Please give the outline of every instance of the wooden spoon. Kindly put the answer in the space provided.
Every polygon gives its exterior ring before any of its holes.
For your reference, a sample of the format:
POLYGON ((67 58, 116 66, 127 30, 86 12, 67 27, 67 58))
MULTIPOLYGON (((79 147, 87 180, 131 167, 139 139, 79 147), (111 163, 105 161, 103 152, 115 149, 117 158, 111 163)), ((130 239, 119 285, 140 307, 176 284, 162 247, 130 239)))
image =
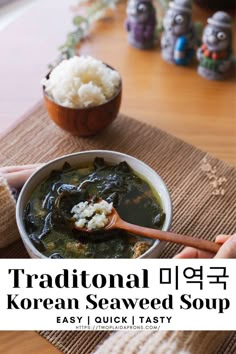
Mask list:
MULTIPOLYGON (((103 230, 119 229, 127 231, 131 233, 153 239, 156 239, 169 242, 172 242, 195 248, 203 251, 207 251, 215 254, 220 249, 221 245, 211 241, 200 239, 193 237, 155 229, 140 226, 129 223, 121 219, 115 208, 113 208, 111 213, 108 215, 109 223, 105 226, 103 230)), ((95 230, 90 230, 86 228, 81 228, 74 226, 77 230, 90 233, 95 230)))

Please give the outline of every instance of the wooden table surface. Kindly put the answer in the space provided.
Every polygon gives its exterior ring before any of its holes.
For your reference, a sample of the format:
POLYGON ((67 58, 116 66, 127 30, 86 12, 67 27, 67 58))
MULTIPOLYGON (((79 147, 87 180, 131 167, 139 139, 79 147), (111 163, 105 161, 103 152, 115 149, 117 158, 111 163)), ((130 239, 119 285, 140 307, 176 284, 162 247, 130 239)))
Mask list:
MULTIPOLYGON (((84 42, 80 49, 80 54, 89 54, 101 59, 115 67, 121 73, 124 87, 121 111, 139 120, 143 121, 167 131, 200 148, 212 153, 218 157, 236 166, 236 72, 232 70, 230 79, 225 82, 211 82, 199 77, 196 71, 196 63, 191 67, 183 68, 170 65, 162 61, 159 48, 151 51, 140 51, 131 47, 127 43, 127 36, 124 29, 125 5, 121 4, 116 12, 112 17, 102 21, 94 27, 90 37, 84 42)), ((18 354, 59 353, 59 351, 34 332, 11 332, 0 332, 0 353, 7 354, 18 354)), ((17 121, 16 108, 17 103, 20 109, 19 95, 12 96, 8 103, 5 102, 4 111, 0 109, 0 117, 6 117, 14 103, 14 115, 9 115, 12 121, 17 121)), ((32 104, 41 98, 40 87, 34 96, 24 96, 24 107, 32 107, 32 104)), ((194 8, 194 16, 196 20, 206 21, 208 14, 198 8, 194 8)), ((63 28, 63 10, 57 16, 61 16, 60 27, 61 33, 63 28)), ((46 40, 56 47, 59 43, 54 43, 50 37, 46 40)), ((236 34, 234 40, 234 48, 236 48, 236 34)), ((68 31, 65 24, 64 34, 68 31)), ((37 22, 43 19, 33 18, 37 22)), ((30 27, 30 13, 28 21, 30 27)))

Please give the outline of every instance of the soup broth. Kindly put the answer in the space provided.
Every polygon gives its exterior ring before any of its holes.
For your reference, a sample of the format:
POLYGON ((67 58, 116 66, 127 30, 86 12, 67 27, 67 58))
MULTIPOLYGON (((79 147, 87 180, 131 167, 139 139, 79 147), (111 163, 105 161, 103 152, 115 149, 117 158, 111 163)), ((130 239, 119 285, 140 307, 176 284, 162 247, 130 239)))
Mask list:
POLYGON ((24 224, 30 239, 39 251, 49 258, 135 258, 140 256, 151 247, 154 241, 118 230, 107 231, 103 230, 95 230, 90 234, 74 229, 74 222, 71 210, 77 204, 82 201, 103 199, 113 204, 122 219, 128 222, 147 227, 161 229, 165 219, 159 196, 145 180, 130 168, 126 161, 116 165, 107 164, 102 158, 95 158, 94 162, 89 166, 73 168, 66 162, 62 170, 54 172, 36 188, 27 204, 24 214, 24 224))

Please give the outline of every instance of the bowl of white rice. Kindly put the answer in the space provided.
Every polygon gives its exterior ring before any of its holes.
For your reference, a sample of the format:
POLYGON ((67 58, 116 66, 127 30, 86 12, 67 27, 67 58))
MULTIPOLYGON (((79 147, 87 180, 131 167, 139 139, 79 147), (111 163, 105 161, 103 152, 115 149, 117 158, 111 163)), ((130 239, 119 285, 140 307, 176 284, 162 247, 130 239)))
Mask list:
POLYGON ((74 56, 76 57, 64 60, 55 67, 42 81, 44 99, 47 110, 50 117, 57 125, 75 135, 80 136, 89 136, 97 134, 109 125, 117 116, 121 103, 122 83, 120 74, 113 68, 99 60, 89 56, 74 56))

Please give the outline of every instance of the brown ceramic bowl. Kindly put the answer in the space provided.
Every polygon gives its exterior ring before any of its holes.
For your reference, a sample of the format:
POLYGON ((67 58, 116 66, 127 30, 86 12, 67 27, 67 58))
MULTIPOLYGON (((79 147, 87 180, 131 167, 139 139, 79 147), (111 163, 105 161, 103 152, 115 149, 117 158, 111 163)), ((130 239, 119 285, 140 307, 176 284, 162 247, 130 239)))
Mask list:
MULTIPOLYGON (((47 110, 50 117, 58 126, 76 136, 86 137, 94 135, 100 132, 110 124, 111 124, 118 114, 121 102, 122 92, 122 80, 115 96, 108 101, 100 105, 86 108, 71 108, 63 106, 53 101, 45 92, 44 86, 43 91, 44 99, 47 110)), ((46 77, 47 79, 50 75, 50 72, 46 77)), ((109 67, 114 70, 110 65, 109 67)))

